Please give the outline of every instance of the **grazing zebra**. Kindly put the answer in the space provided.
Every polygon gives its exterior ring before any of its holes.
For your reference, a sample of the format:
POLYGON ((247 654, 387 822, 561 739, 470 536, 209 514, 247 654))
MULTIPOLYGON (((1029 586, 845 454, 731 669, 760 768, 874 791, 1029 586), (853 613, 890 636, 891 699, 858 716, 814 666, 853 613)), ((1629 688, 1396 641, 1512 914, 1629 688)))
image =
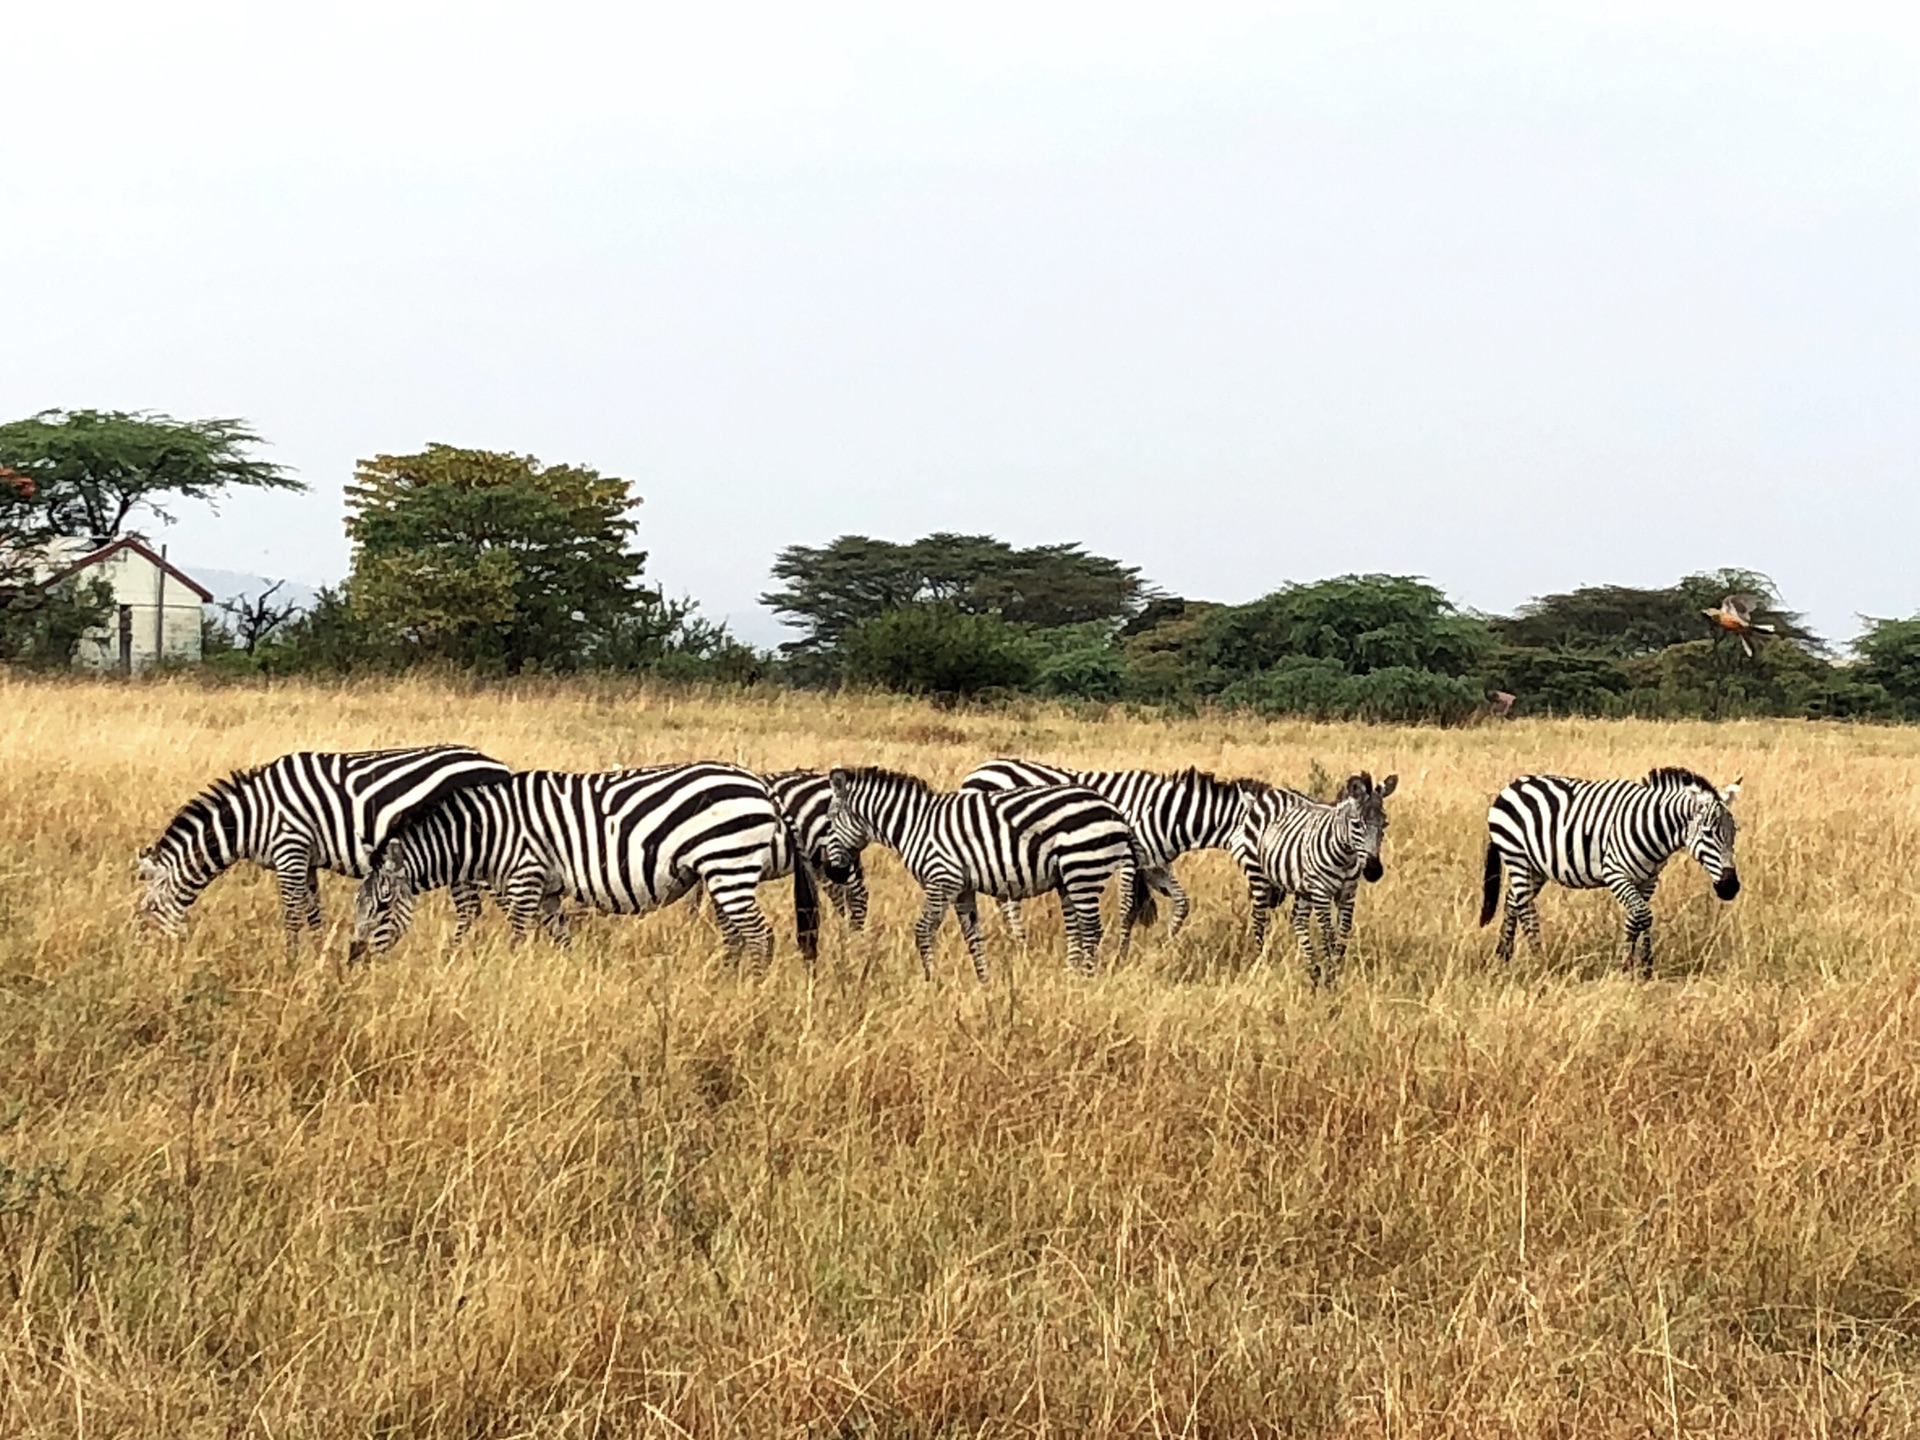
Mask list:
POLYGON ((396 830, 377 857, 356 899, 352 959, 389 950, 410 924, 413 898, 420 891, 452 885, 486 886, 501 898, 517 940, 541 922, 559 943, 567 943, 558 908, 566 898, 612 913, 639 914, 676 902, 699 883, 711 897, 730 958, 750 950, 761 973, 771 960, 773 931, 756 903, 755 890, 762 881, 792 871, 799 947, 810 966, 818 950, 818 904, 808 864, 795 864, 792 830, 759 776, 729 765, 698 763, 589 774, 537 771, 516 773, 501 783, 462 791, 396 830))
POLYGON ((1738 779, 1721 792, 1697 773, 1676 766, 1650 770, 1645 781, 1617 780, 1595 782, 1549 775, 1524 776, 1513 781, 1495 798, 1489 812, 1481 926, 1488 925, 1500 903, 1502 866, 1507 868, 1505 912, 1496 951, 1502 962, 1512 959, 1516 925, 1524 927, 1530 944, 1538 948, 1541 936, 1534 897, 1546 879, 1574 889, 1608 888, 1625 910, 1623 963, 1630 966, 1637 960, 1643 977, 1653 974, 1651 901, 1662 867, 1682 849, 1693 856, 1707 874, 1719 899, 1730 902, 1741 889, 1735 862, 1735 822, 1729 807, 1741 788, 1738 779))
MULTIPOLYGON (((1074 771, 1027 760, 1004 758, 982 764, 961 781, 961 791, 997 792, 1042 785, 1081 785, 1109 799, 1127 818, 1139 851, 1142 881, 1171 899, 1170 935, 1178 933, 1190 911, 1190 899, 1172 874, 1171 861, 1187 851, 1212 847, 1230 851, 1246 876, 1255 915, 1272 904, 1257 864, 1257 832, 1276 795, 1286 794, 1259 780, 1222 778, 1191 768, 1169 775, 1146 771, 1074 771)), ((1023 935, 1018 900, 1002 900, 1000 904, 1016 939, 1023 935)))
MULTIPOLYGON (((136 915, 173 937, 185 934, 188 910, 213 879, 237 861, 248 860, 275 872, 290 950, 305 927, 318 929, 322 921, 316 871, 323 869, 354 877, 366 875, 373 853, 400 821, 464 788, 504 779, 510 768, 470 747, 444 745, 363 752, 298 752, 222 778, 179 810, 155 844, 140 853, 137 867, 142 889, 136 915)), ((454 896, 464 919, 478 912, 478 889, 463 886, 454 896)))
MULTIPOLYGON (((1258 862, 1270 888, 1269 910, 1292 893, 1291 923, 1313 983, 1334 982, 1347 947, 1359 881, 1377 882, 1383 873, 1380 850, 1387 824, 1384 802, 1397 786, 1397 775, 1389 775, 1376 787, 1368 771, 1350 776, 1334 804, 1324 804, 1299 795, 1272 811, 1258 837, 1258 862), (1317 914, 1325 962, 1316 958, 1309 923, 1317 914)), ((1256 933, 1262 943, 1265 937, 1265 910, 1257 910, 1256 933)))
POLYGON ((869 897, 858 855, 851 857, 851 877, 844 885, 832 881, 825 873, 832 789, 828 775, 802 769, 761 776, 794 831, 797 850, 823 878, 825 891, 835 909, 856 933, 864 929, 869 897))
POLYGON ((826 871, 829 878, 844 882, 861 847, 876 841, 894 849, 925 892, 924 908, 914 930, 915 942, 927 979, 935 936, 949 906, 953 907, 980 981, 988 979, 975 895, 1017 899, 1057 890, 1061 898, 1071 962, 1090 975, 1101 937, 1100 898, 1109 877, 1120 875, 1123 919, 1119 955, 1126 956, 1132 925, 1152 922, 1152 891, 1138 880, 1140 862, 1126 818, 1111 802, 1081 786, 1049 786, 1002 792, 937 792, 919 778, 878 768, 834 769, 826 871))

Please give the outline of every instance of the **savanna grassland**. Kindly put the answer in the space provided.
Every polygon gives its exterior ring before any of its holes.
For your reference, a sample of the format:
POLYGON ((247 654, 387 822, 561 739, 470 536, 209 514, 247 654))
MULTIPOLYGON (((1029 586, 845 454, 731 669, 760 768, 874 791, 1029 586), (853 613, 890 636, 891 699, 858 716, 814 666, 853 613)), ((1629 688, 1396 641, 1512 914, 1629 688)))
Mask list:
POLYGON ((1920 1417, 1920 731, 1809 724, 1518 723, 1450 731, 1074 716, 1051 710, 948 715, 902 701, 798 696, 703 698, 605 688, 468 689, 435 683, 259 689, 0 681, 0 1432, 10 1436, 1294 1434, 1305 1435, 1912 1435, 1920 1417), (509 947, 497 913, 456 951, 443 895, 394 954, 361 969, 342 966, 350 885, 329 879, 326 947, 287 959, 270 882, 249 871, 215 884, 183 945, 133 933, 131 859, 181 801, 219 772, 296 748, 352 748, 461 738, 516 764, 581 768, 711 757, 767 768, 859 761, 906 767, 945 784, 996 753, 1309 779, 1397 770, 1383 882, 1363 891, 1348 972, 1335 994, 1311 991, 1280 935, 1264 964, 1242 953, 1245 899, 1224 855, 1182 862, 1197 910, 1185 934, 1145 933, 1128 965, 1086 984, 1065 974, 1056 907, 1037 903, 1026 953, 989 917, 993 981, 977 986, 950 925, 926 985, 908 937, 918 894, 891 858, 873 854, 870 933, 850 938, 829 914, 818 973, 801 968, 785 884, 762 892, 783 939, 764 982, 730 974, 709 921, 688 911, 582 922, 574 948, 509 947), (1606 895, 1546 896, 1547 949, 1498 969, 1476 917, 1486 800, 1518 771, 1636 775, 1657 762, 1743 776, 1740 899, 1722 906, 1690 863, 1672 868, 1656 902, 1658 978, 1645 985, 1613 972, 1618 914, 1606 895))

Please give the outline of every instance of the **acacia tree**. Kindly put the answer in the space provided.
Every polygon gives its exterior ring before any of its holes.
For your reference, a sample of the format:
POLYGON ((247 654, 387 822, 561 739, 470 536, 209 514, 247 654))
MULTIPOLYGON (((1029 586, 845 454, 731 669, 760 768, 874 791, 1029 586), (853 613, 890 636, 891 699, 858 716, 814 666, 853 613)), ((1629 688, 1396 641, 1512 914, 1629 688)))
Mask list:
POLYGON ((10 535, 32 542, 55 536, 77 536, 103 541, 117 537, 135 512, 145 511, 164 522, 172 519, 163 502, 169 497, 212 501, 231 488, 302 490, 306 487, 278 465, 247 453, 262 442, 238 419, 179 420, 159 413, 84 410, 51 410, 0 426, 0 469, 7 484, 0 488, 0 521, 10 535))
POLYGON ((582 663, 596 639, 659 598, 638 584, 646 556, 629 546, 637 526, 628 514, 639 502, 628 482, 578 465, 544 465, 533 457, 431 444, 419 454, 378 456, 360 463, 348 491, 348 534, 356 544, 347 595, 355 618, 370 628, 376 643, 399 646, 407 654, 482 669, 572 668, 582 663))
POLYGON ((805 634, 782 647, 792 656, 818 656, 837 650, 852 632, 891 611, 929 603, 951 614, 996 615, 1007 623, 1039 630, 1098 621, 1122 622, 1139 610, 1152 593, 1137 569, 1068 543, 1019 549, 993 537, 941 532, 904 544, 857 535, 842 536, 823 547, 789 546, 776 557, 771 572, 787 586, 763 595, 760 600, 805 634))

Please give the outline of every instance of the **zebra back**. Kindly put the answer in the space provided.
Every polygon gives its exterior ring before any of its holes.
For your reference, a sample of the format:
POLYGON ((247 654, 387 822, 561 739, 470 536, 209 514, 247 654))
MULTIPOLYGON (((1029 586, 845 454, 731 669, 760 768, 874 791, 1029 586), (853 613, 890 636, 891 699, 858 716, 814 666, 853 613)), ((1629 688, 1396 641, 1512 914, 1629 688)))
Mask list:
POLYGON ((1079 784, 1105 797, 1121 811, 1133 829, 1145 865, 1160 868, 1191 849, 1221 848, 1236 852, 1251 848, 1250 837, 1257 836, 1257 825, 1250 827, 1250 818, 1276 791, 1267 781, 1225 778, 1191 767, 1170 774, 1144 770, 1104 771, 1071 770, 1022 759, 1000 758, 977 767, 960 784, 963 791, 1000 791, 1039 785, 1079 784))
POLYGON ((464 788, 498 782, 512 773, 505 765, 468 746, 441 745, 361 752, 295 752, 221 778, 180 808, 154 845, 141 853, 141 875, 148 888, 141 910, 159 919, 184 913, 205 886, 231 865, 243 859, 274 867, 298 861, 303 869, 325 869, 356 877, 365 875, 373 853, 397 825, 464 788))

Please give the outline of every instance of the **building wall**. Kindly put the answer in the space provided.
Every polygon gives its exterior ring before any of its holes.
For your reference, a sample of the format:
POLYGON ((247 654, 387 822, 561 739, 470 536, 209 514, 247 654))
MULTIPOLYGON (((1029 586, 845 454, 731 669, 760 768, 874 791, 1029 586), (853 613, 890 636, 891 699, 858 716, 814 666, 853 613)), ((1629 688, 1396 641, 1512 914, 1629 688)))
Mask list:
MULTIPOLYGON (((137 671, 152 666, 158 653, 173 663, 199 663, 202 658, 202 605, 197 595, 170 575, 166 578, 162 634, 156 634, 156 602, 160 569, 133 550, 121 550, 76 577, 84 584, 88 579, 103 578, 113 591, 116 605, 125 608, 129 615, 132 665, 137 671)), ((96 669, 117 669, 121 662, 120 620, 117 613, 102 627, 84 636, 75 655, 75 666, 96 669)))

